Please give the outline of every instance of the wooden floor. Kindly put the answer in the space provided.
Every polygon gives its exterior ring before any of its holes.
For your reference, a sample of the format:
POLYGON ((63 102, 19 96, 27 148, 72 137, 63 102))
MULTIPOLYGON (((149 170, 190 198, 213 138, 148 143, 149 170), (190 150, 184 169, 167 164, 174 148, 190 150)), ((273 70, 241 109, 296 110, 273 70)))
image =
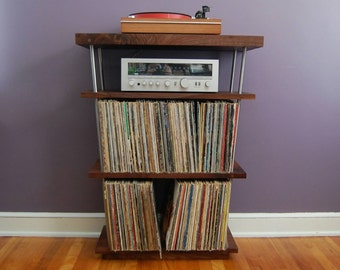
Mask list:
POLYGON ((264 270, 283 269, 305 269, 310 270, 314 269, 318 270, 323 269, 329 270, 334 269, 340 269, 340 237, 320 237, 298 238, 235 238, 239 248, 239 253, 230 255, 229 259, 225 260, 200 260, 190 261, 184 260, 152 261, 120 260, 116 261, 108 260, 102 260, 100 256, 93 253, 98 239, 86 238, 49 238, 15 237, 0 237, 0 270, 9 269, 13 270, 18 269, 32 270, 35 269, 56 269, 60 270, 73 269, 90 270, 99 269, 133 270, 137 269, 150 270, 148 269, 166 270, 174 269, 179 270, 205 270, 260 269, 264 270))

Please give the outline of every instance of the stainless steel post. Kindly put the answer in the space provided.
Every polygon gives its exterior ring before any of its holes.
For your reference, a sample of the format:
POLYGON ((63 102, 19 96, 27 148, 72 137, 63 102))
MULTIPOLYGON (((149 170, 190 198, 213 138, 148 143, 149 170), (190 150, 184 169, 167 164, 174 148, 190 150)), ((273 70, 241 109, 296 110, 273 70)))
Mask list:
POLYGON ((232 67, 231 73, 230 84, 230 92, 233 92, 234 86, 235 70, 236 66, 237 54, 237 49, 235 49, 233 54, 232 67))
POLYGON ((92 75, 93 91, 96 92, 97 92, 98 88, 97 87, 97 80, 96 67, 95 54, 95 50, 94 45, 90 45, 90 55, 91 67, 92 75))
POLYGON ((238 93, 241 94, 243 89, 243 85, 244 75, 245 64, 247 48, 245 47, 244 46, 242 54, 242 58, 240 70, 239 85, 238 93))
POLYGON ((100 86, 100 90, 104 91, 104 87, 103 72, 103 66, 102 49, 100 48, 98 48, 98 58, 99 72, 100 86))

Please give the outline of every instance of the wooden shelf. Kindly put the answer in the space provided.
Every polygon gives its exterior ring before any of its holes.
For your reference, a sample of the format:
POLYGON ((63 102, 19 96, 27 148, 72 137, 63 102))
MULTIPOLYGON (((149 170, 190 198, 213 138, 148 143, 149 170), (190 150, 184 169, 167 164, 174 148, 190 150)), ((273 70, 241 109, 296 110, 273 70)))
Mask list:
MULTIPOLYGON (((228 250, 200 251, 162 251, 162 259, 202 259, 227 259, 230 253, 237 253, 238 249, 237 245, 228 227, 228 232, 227 236, 228 242, 228 250)), ((95 250, 96 254, 102 254, 102 259, 132 259, 145 259, 150 260, 155 259, 160 260, 160 255, 159 251, 118 251, 114 252, 110 250, 107 239, 106 225, 103 228, 95 250)))
POLYGON ((240 165, 236 161, 234 164, 234 168, 233 172, 229 173, 138 173, 140 172, 134 173, 129 173, 125 172, 121 173, 102 172, 100 168, 100 163, 98 159, 94 164, 88 173, 88 178, 101 179, 105 178, 126 179, 172 179, 170 180, 177 179, 206 179, 204 180, 212 179, 216 180, 217 179, 223 180, 228 179, 244 179, 247 177, 246 173, 240 165))
POLYGON ((264 36, 251 36, 229 35, 208 35, 194 34, 196 35, 188 34, 131 34, 109 33, 75 33, 75 40, 76 44, 87 48, 93 44, 96 48, 101 47, 122 47, 126 48, 133 47, 147 47, 170 48, 175 49, 179 47, 182 49, 195 47, 197 49, 231 50, 247 48, 249 50, 263 47, 264 41, 264 36))
POLYGON ((254 100, 256 96, 251 93, 242 93, 242 94, 226 92, 212 93, 194 93, 172 92, 133 92, 111 91, 106 91, 94 92, 86 91, 81 93, 81 97, 84 98, 110 99, 125 100, 129 100, 146 99, 151 100, 155 99, 160 100, 158 99, 185 100, 230 100, 241 99, 254 100))

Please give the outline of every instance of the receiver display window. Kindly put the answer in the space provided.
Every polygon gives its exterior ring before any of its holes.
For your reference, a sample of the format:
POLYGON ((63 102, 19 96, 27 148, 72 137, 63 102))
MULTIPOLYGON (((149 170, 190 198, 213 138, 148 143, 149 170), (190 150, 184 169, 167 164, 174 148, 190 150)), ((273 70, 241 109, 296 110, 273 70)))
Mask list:
POLYGON ((135 75, 140 76, 149 75, 172 76, 212 76, 212 64, 198 64, 200 63, 191 64, 157 63, 145 63, 139 62, 141 63, 128 63, 128 75, 135 75))

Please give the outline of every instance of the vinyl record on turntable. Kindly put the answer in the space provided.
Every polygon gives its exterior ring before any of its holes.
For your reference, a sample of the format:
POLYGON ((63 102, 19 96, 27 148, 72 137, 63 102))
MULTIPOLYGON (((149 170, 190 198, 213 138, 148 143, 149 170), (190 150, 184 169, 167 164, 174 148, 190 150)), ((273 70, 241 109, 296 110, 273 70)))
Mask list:
POLYGON ((121 33, 150 33, 157 34, 155 33, 180 34, 221 34, 221 19, 198 19, 189 15, 181 13, 167 12, 141 12, 139 13, 133 13, 126 17, 121 17, 121 33))
POLYGON ((129 15, 129 18, 157 18, 174 19, 189 19, 193 18, 189 15, 180 13, 170 12, 141 12, 139 13, 134 13, 129 15))

